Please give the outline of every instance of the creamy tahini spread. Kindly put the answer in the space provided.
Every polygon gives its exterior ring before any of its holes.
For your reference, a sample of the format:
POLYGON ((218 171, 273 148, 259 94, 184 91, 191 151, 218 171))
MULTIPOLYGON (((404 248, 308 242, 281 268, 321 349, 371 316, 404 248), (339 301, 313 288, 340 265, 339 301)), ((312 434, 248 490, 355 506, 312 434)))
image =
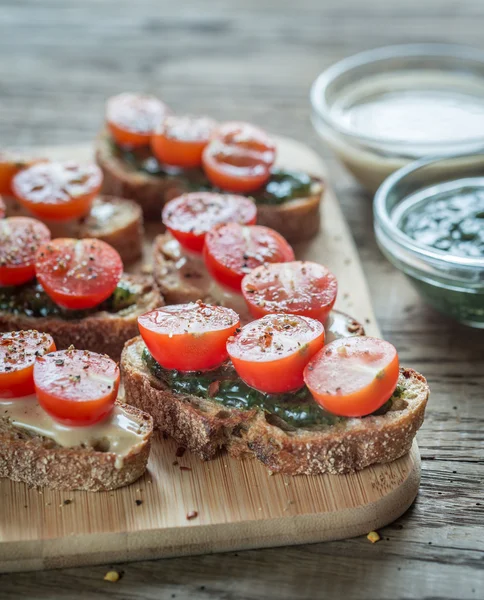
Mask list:
POLYGON ((116 405, 106 419, 91 426, 72 427, 63 425, 51 417, 38 403, 35 395, 6 400, 0 400, 0 418, 8 419, 13 426, 26 430, 33 435, 43 436, 52 440, 60 446, 69 448, 82 446, 93 449, 116 454, 115 467, 119 469, 123 466, 124 457, 133 452, 144 442, 145 437, 140 424, 136 421, 120 406, 116 405))

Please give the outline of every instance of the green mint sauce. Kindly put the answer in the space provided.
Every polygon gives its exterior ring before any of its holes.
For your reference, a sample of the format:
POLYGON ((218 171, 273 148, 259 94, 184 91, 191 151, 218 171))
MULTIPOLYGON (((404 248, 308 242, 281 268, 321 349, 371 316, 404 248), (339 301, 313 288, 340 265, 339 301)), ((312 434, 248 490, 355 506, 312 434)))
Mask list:
POLYGON ((58 317, 71 320, 84 318, 94 313, 104 310, 112 313, 116 313, 135 304, 139 296, 139 290, 128 281, 121 280, 111 296, 97 307, 87 310, 69 310, 58 306, 47 294, 39 283, 34 280, 23 285, 14 287, 0 287, 0 310, 6 312, 17 315, 25 315, 31 317, 58 317))
MULTIPOLYGON (((134 169, 142 171, 152 176, 173 177, 182 182, 187 191, 210 191, 224 193, 221 189, 212 186, 206 177, 202 169, 184 169, 167 167, 160 164, 147 148, 138 149, 134 151, 121 148, 111 141, 111 146, 116 156, 128 164, 134 169)), ((309 196, 313 185, 317 180, 303 172, 274 168, 268 181, 257 193, 250 195, 256 203, 276 205, 282 204, 286 201, 309 196)))
POLYGON ((412 195, 402 203, 398 225, 403 232, 420 244, 457 256, 469 258, 484 258, 484 185, 480 188, 462 185, 456 181, 441 186, 441 191, 429 188, 412 195))
MULTIPOLYGON (((243 410, 258 408, 277 416, 292 427, 330 426, 344 423, 346 418, 334 415, 323 410, 314 400, 309 390, 305 386, 296 392, 280 394, 267 394, 250 387, 241 380, 230 362, 224 363, 216 369, 208 371, 184 372, 165 369, 158 364, 145 347, 141 356, 151 373, 175 393, 197 396, 201 398, 217 401, 225 407, 243 410)), ((391 399, 373 414, 383 414, 388 411, 392 403, 391 399)), ((401 394, 401 389, 397 387, 393 396, 398 398, 401 394)))

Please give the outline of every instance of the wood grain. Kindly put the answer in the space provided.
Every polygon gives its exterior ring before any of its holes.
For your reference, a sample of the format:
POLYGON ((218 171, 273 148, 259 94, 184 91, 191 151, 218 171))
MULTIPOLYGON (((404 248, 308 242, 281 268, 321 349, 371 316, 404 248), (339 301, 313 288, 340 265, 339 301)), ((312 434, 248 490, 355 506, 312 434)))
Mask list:
MULTIPOLYGON (((315 76, 331 63, 355 52, 387 44, 426 41, 451 41, 484 48, 482 33, 484 6, 483 0, 408 0, 401 2, 382 0, 195 0, 179 3, 166 0, 87 0, 77 3, 60 0, 2 0, 0 11, 0 131, 3 146, 25 146, 90 141, 100 125, 104 98, 124 89, 155 90, 180 111, 205 112, 219 119, 240 118, 259 123, 272 131, 294 137, 330 156, 313 131, 309 120, 308 89, 315 76)), ((397 345, 404 361, 427 375, 433 392, 423 427, 418 437, 422 460, 422 483, 416 503, 397 523, 382 530, 383 541, 371 546, 365 538, 306 546, 137 563, 118 567, 126 573, 116 585, 101 581, 108 566, 0 576, 1 598, 91 598, 270 600, 319 597, 357 599, 421 598, 470 599, 484 596, 484 492, 483 421, 484 347, 483 333, 454 323, 425 306, 404 277, 382 258, 373 238, 371 201, 335 161, 330 162, 330 174, 363 263, 375 309, 384 336, 397 345)))
MULTIPOLYGON (((420 479, 420 459, 416 444, 408 455, 390 464, 374 466, 357 473, 341 476, 286 477, 272 475, 256 460, 237 461, 223 454, 213 461, 204 463, 188 453, 177 459, 176 444, 157 435, 154 440, 147 474, 136 483, 122 490, 99 494, 28 490, 23 485, 4 480, 0 481, 0 496, 4 498, 5 520, 0 525, 0 571, 26 570, 95 564, 109 560, 113 562, 331 540, 360 535, 394 521, 410 506, 416 496, 420 479)), ((336 306, 364 323, 369 334, 379 335, 367 287, 356 250, 334 194, 328 186, 323 200, 322 229, 318 237, 296 249, 297 257, 321 261, 337 274, 340 291, 336 306)), ((303 145, 286 138, 277 138, 278 165, 288 168, 304 168, 318 176, 326 177, 326 172, 318 156, 303 145)), ((92 158, 92 146, 40 149, 41 156, 85 161, 92 158)))

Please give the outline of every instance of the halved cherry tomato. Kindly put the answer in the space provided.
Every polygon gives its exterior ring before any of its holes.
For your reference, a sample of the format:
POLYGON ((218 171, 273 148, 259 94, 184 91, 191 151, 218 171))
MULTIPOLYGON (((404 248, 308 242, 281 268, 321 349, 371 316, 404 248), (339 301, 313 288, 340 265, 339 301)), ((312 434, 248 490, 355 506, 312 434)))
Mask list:
POLYGON ((46 292, 59 306, 69 309, 88 309, 96 306, 108 298, 114 291, 123 273, 123 264, 118 252, 108 244, 100 240, 87 238, 79 240, 68 238, 59 238, 40 247, 37 252, 35 265, 37 278, 46 292))
POLYGON ((137 318, 140 332, 148 349, 157 362, 165 368, 186 371, 206 370, 219 366, 227 357, 226 341, 229 337, 234 334, 240 324, 238 315, 232 310, 224 307, 207 305, 199 301, 194 303, 162 307, 137 318))
POLYGON ((194 252, 202 252, 206 234, 214 225, 232 222, 249 225, 256 222, 257 209, 255 203, 247 197, 242 196, 204 192, 195 192, 182 195, 168 202, 162 210, 162 220, 167 228, 183 247, 194 252))
POLYGON ((191 168, 200 167, 202 163, 202 152, 213 136, 216 126, 216 121, 207 117, 200 117, 169 115, 159 124, 151 138, 151 148, 158 161, 165 164, 185 168, 191 168))
POLYGON ((204 258, 207 269, 218 282, 240 293, 242 280, 244 276, 256 267, 269 262, 284 262, 294 260, 294 252, 286 240, 277 232, 267 227, 254 225, 246 226, 235 223, 229 223, 212 228, 206 235, 204 250, 204 258))
POLYGON ((304 372, 304 379, 314 398, 324 409, 337 415, 348 417, 361 417, 376 411, 391 397, 397 385, 399 374, 399 362, 397 352, 393 345, 380 339, 362 336, 338 339, 325 346, 308 364, 304 372))
POLYGON ((4 333, 0 335, 0 399, 17 398, 35 393, 33 374, 34 364, 37 358, 56 349, 52 337, 48 334, 33 330, 4 333))
POLYGON ((111 411, 117 396, 120 379, 120 372, 116 362, 107 356, 84 350, 78 350, 71 347, 67 350, 53 352, 37 359, 34 368, 34 382, 39 404, 55 419, 66 425, 77 426, 86 426, 94 424, 105 418, 111 411))
POLYGON ((227 350, 237 373, 250 386, 265 393, 280 393, 297 390, 304 385, 303 370, 310 359, 324 345, 324 326, 318 321, 297 315, 268 315, 244 326, 241 331, 227 342, 227 350))
POLYGON ((6 213, 6 206, 1 196, 0 197, 0 219, 5 217, 6 213))
POLYGON ((229 122, 221 126, 213 139, 203 151, 202 160, 204 170, 208 178, 213 185, 225 190, 238 193, 246 193, 256 191, 270 178, 270 170, 275 160, 276 150, 274 144, 266 133, 261 129, 247 123, 229 122))
POLYGON ((106 108, 106 120, 109 131, 119 145, 129 147, 149 146, 151 136, 157 126, 164 116, 170 113, 170 109, 155 96, 130 93, 123 93, 107 99, 106 108))
POLYGON ((38 163, 21 171, 13 178, 12 187, 15 196, 21 204, 35 215, 41 218, 56 220, 69 220, 83 216, 89 212, 91 205, 101 186, 103 177, 100 168, 95 164, 82 165, 72 161, 68 162, 51 161, 38 163))
POLYGON ((50 240, 51 235, 49 230, 42 222, 26 217, 10 217, 0 221, 0 286, 14 286, 23 284, 35 277, 35 258, 37 250, 41 245, 50 240))
POLYGON ((335 302, 337 293, 337 279, 324 265, 305 261, 295 261, 282 263, 268 264, 258 267, 245 276, 242 282, 242 292, 252 315, 256 318, 272 313, 282 313, 297 314, 317 319, 324 323, 328 316, 335 302))
POLYGON ((14 176, 20 171, 42 161, 42 159, 26 159, 11 153, 0 152, 0 194, 3 194, 7 196, 12 196, 13 192, 11 184, 14 176))

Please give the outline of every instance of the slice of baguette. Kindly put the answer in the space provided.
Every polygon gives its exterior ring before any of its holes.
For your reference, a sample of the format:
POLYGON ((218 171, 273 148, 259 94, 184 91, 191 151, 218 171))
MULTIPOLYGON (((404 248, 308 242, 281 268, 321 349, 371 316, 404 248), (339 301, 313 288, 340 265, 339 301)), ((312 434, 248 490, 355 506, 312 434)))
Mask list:
POLYGON ((155 425, 171 436, 179 443, 205 460, 213 458, 221 448, 226 448, 233 457, 255 456, 272 471, 293 475, 302 474, 311 475, 325 473, 339 474, 362 469, 372 464, 393 461, 408 452, 417 431, 422 424, 429 391, 425 378, 411 369, 401 368, 399 383, 402 390, 401 398, 393 397, 390 410, 383 415, 348 419, 343 423, 323 427, 295 428, 278 418, 259 409, 241 410, 226 407, 214 400, 174 393, 152 375, 142 359, 144 344, 140 337, 127 342, 122 355, 121 363, 127 402, 153 415, 155 425))
POLYGON ((49 317, 33 317, 21 314, 13 314, 6 311, 0 311, 0 332, 34 329, 52 334, 58 349, 64 349, 72 345, 76 347, 108 355, 115 360, 119 360, 124 343, 138 334, 138 328, 137 319, 140 315, 164 304, 163 299, 154 285, 151 277, 138 275, 125 275, 124 278, 139 286, 140 296, 137 303, 118 312, 99 311, 81 319, 63 319, 57 316, 49 317))
MULTIPOLYGON (((127 199, 114 196, 101 195, 94 200, 90 213, 84 218, 66 222, 58 221, 49 221, 45 223, 49 228, 53 237, 96 238, 108 243, 118 251, 124 263, 134 262, 142 255, 144 229, 143 228, 143 217, 141 209, 137 203, 127 199)), ((7 207, 7 216, 28 216, 36 218, 32 213, 23 207, 12 197, 7 197, 6 201, 7 207)))
POLYGON ((139 424, 142 437, 142 442, 125 457, 120 468, 115 467, 117 456, 114 452, 102 451, 95 447, 77 447, 69 448, 60 446, 49 438, 32 434, 26 429, 14 426, 0 412, 0 477, 7 477, 14 481, 23 482, 31 486, 67 490, 106 491, 125 486, 135 481, 145 472, 150 450, 150 440, 153 430, 153 420, 149 415, 134 407, 123 404, 124 410, 139 424))
MULTIPOLYGON (((195 190, 187 188, 186 180, 174 175, 164 176, 152 175, 137 169, 115 154, 114 147, 108 132, 102 131, 96 142, 96 160, 103 172, 103 193, 133 199, 141 206, 146 219, 160 221, 163 204, 182 193, 195 190)), ((306 240, 316 235, 320 228, 320 206, 325 188, 323 180, 315 176, 310 196, 286 201, 281 205, 257 203, 258 214, 257 223, 273 228, 284 236, 289 242, 293 243, 306 240)))

